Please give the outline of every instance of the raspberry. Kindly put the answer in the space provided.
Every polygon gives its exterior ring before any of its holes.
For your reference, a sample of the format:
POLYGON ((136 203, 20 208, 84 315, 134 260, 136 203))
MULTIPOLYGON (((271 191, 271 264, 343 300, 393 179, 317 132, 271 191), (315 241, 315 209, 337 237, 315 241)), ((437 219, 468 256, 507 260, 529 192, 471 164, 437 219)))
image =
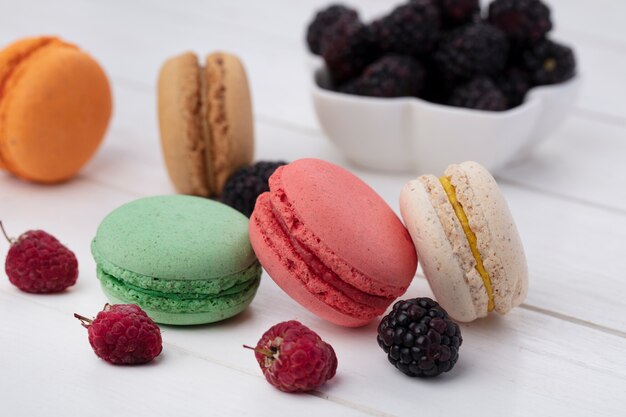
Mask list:
POLYGON ((552 24, 550 16, 550 9, 541 0, 494 0, 489 7, 488 18, 489 22, 502 30, 513 43, 522 45, 535 43, 544 38, 547 33, 552 29, 552 24))
POLYGON ((504 73, 498 76, 495 80, 497 86, 505 96, 507 100, 509 109, 515 107, 521 104, 524 100, 526 94, 531 86, 529 74, 523 69, 515 67, 512 67, 507 69, 504 73))
POLYGON ((139 306, 132 304, 118 304, 114 305, 106 304, 103 310, 92 320, 74 313, 88 331, 89 341, 96 355, 107 362, 117 365, 130 365, 148 363, 162 352, 162 342, 160 329, 139 306))
POLYGON ((438 0, 439 6, 441 11, 443 23, 446 28, 452 28, 472 21, 480 16, 480 0, 438 0))
POLYGON ((448 102, 452 106, 469 108, 473 109, 491 111, 502 111, 508 109, 507 99, 498 87, 488 78, 482 76, 456 88, 452 93, 448 102))
POLYGON ((415 60, 407 56, 399 56, 391 55, 382 58, 371 64, 366 68, 361 76, 339 87, 339 91, 346 93, 365 96, 388 97, 417 96, 423 90, 425 78, 425 71, 421 65, 415 60))
POLYGON ((253 212, 257 197, 264 192, 269 191, 268 181, 270 177, 278 167, 287 164, 281 160, 277 162, 261 161, 251 166, 245 166, 240 168, 231 175, 224 186, 221 202, 239 211, 249 217, 253 212))
POLYGON ((54 293, 62 291, 76 283, 78 275, 78 264, 75 254, 51 235, 41 230, 33 230, 25 232, 16 239, 9 239, 0 221, 0 228, 6 238, 11 244, 5 263, 5 271, 11 283, 23 291, 31 293, 54 293))
POLYGON ((458 325, 449 319, 447 312, 434 301, 428 298, 416 298, 396 302, 391 312, 383 318, 378 328, 377 340, 380 347, 387 353, 389 361, 402 372, 413 377, 433 377, 452 370, 458 359, 458 351, 462 341, 460 329, 458 325))
POLYGON ((505 68, 509 48, 509 44, 505 36, 499 29, 484 23, 475 23, 466 25, 452 31, 443 39, 435 55, 435 61, 441 72, 444 79, 449 81, 468 80, 481 76, 488 76, 497 74, 505 68))
POLYGON ((364 68, 378 57, 379 51, 374 41, 371 29, 358 21, 356 21, 348 16, 343 15, 332 25, 328 29, 325 33, 321 45, 321 54, 334 81, 339 83, 359 75, 364 68))
POLYGON ((275 325, 265 332, 257 344, 256 348, 246 347, 255 350, 255 356, 268 382, 275 387, 284 392, 312 391, 335 376, 337 365, 337 359, 333 348, 322 340, 316 333, 297 321, 286 321, 275 325))
POLYGON ((575 57, 572 49, 568 47, 546 39, 542 41, 523 53, 523 66, 529 71, 533 84, 538 85, 556 84, 566 81, 574 76, 576 67, 575 57))
POLYGON ((321 54, 321 46, 322 40, 327 29, 333 25, 340 17, 344 16, 348 19, 358 21, 358 15, 356 11, 345 6, 337 4, 329 6, 326 8, 317 12, 313 20, 308 26, 306 38, 308 46, 311 52, 317 55, 321 54))
POLYGON ((439 38, 441 22, 439 10, 434 0, 414 0, 409 3, 399 6, 388 15, 372 23, 371 27, 376 41, 383 52, 415 56, 426 54, 433 50, 439 38))

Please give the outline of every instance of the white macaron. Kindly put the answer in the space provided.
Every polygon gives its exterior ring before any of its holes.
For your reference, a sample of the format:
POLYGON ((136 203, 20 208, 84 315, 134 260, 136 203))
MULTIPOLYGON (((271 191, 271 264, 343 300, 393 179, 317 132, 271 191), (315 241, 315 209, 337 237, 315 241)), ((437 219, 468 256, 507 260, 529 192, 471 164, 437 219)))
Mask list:
POLYGON ((508 207, 492 175, 482 166, 474 161, 449 166, 440 178, 430 175, 424 175, 407 183, 401 192, 400 201, 401 214, 412 238, 425 275, 438 302, 456 321, 468 322, 486 316, 492 311, 502 314, 521 304, 526 296, 528 288, 527 267, 522 243, 508 207))

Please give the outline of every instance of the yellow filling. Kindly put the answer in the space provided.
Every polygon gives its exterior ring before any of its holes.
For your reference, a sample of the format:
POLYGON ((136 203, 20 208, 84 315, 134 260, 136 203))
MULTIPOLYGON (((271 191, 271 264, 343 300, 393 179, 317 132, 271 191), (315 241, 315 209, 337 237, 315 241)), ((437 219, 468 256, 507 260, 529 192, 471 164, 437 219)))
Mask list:
POLYGON ((439 179, 444 189, 467 238, 471 251, 476 263, 476 269, 479 273, 484 283, 488 298, 488 311, 491 312, 494 308, 493 292, 490 277, 484 266, 482 259, 477 246, 477 239, 475 233, 470 229, 469 222, 461 204, 457 200, 455 189, 448 177, 443 176, 439 179))

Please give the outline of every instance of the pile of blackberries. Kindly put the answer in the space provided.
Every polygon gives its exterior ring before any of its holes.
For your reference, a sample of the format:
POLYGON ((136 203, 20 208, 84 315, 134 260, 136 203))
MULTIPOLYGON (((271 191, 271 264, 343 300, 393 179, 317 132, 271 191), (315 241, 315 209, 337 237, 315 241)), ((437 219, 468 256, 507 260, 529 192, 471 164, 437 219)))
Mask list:
POLYGON ((500 111, 515 107, 522 103, 527 91, 533 86, 561 83, 575 76, 575 59, 572 49, 548 39, 546 35, 552 28, 550 9, 540 0, 494 0, 482 16, 478 0, 411 0, 395 8, 391 13, 368 24, 363 23, 355 10, 343 5, 332 5, 318 12, 308 27, 307 40, 311 53, 322 55, 336 91, 363 96, 388 97, 416 96, 437 103, 483 110, 500 111))

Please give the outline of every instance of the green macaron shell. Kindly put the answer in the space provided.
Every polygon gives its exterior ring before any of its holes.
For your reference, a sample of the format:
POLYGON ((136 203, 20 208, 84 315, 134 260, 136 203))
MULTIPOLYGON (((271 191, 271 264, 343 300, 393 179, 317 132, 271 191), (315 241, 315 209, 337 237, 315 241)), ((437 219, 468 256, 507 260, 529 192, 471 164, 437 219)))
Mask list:
POLYGON ((223 204, 199 197, 177 195, 144 198, 125 204, 112 212, 101 222, 91 248, 97 267, 97 274, 106 295, 114 302, 137 303, 157 322, 168 324, 197 324, 217 321, 238 314, 250 303, 258 288, 261 269, 248 239, 248 219, 237 211, 223 204))
POLYGON ((209 279, 197 280, 173 280, 147 276, 138 274, 115 265, 105 259, 96 251, 95 240, 92 243, 92 254, 99 269, 123 282, 129 286, 137 287, 147 292, 152 291, 160 293, 182 294, 193 295, 197 296, 218 294, 258 278, 261 272, 261 267, 257 260, 252 264, 242 271, 237 271, 232 274, 209 279))
POLYGON ((256 294, 260 281, 260 277, 238 286, 239 291, 228 291, 212 296, 208 295, 192 297, 186 294, 160 294, 153 291, 149 291, 131 286, 98 269, 97 274, 104 292, 113 303, 130 303, 139 305, 156 323, 178 325, 190 325, 217 322, 236 315, 243 311, 250 303, 256 294))
POLYGON ((244 270, 257 260, 250 244, 248 234, 248 219, 237 211, 223 204, 203 198, 183 195, 149 197, 133 201, 122 206, 112 212, 104 219, 99 227, 93 244, 95 252, 110 263, 139 275, 176 280, 204 280, 220 277, 244 270))

